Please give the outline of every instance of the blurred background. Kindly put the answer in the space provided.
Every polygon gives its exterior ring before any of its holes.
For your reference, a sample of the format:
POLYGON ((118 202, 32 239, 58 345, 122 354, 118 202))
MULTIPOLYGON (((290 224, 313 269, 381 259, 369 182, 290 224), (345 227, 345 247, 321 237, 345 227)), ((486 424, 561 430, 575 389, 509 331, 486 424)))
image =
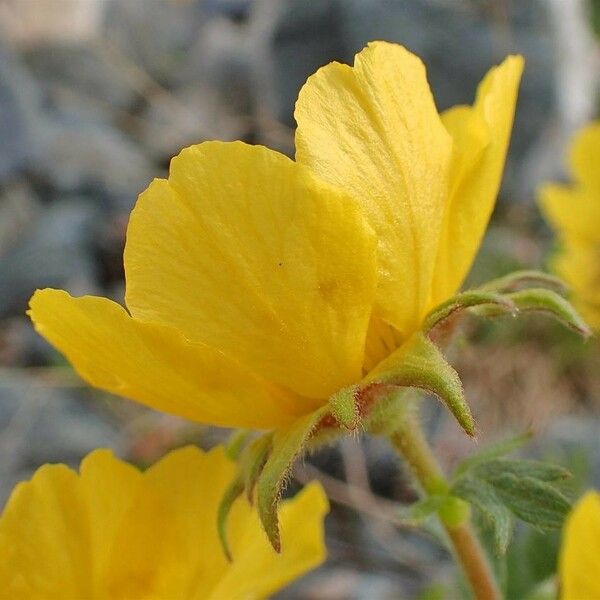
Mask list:
MULTIPOLYGON (((564 154, 573 131, 597 116, 600 54, 595 28, 600 25, 600 3, 577 0, 109 0, 0 0, 0 457, 0 505, 14 486, 45 461, 75 464, 94 447, 112 447, 120 456, 145 466, 172 448, 191 441, 207 448, 225 438, 227 432, 192 425, 87 388, 70 369, 63 358, 34 333, 24 311, 35 288, 60 287, 77 294, 99 294, 123 301, 122 251, 128 215, 136 199, 153 177, 165 176, 170 158, 183 147, 207 139, 242 139, 293 154, 293 104, 300 86, 311 72, 333 59, 348 62, 371 39, 401 42, 424 59, 439 108, 472 102, 477 83, 489 68, 511 52, 523 53, 527 61, 500 202, 471 278, 478 283, 517 268, 542 267, 553 247, 552 233, 543 225, 535 205, 536 187, 543 181, 565 179, 564 154)), ((531 319, 465 322, 452 355, 479 423, 479 445, 529 428, 537 434, 525 454, 558 461, 575 472, 572 493, 600 483, 600 345, 595 339, 585 344, 551 320, 531 319)), ((443 585, 453 581, 453 564, 431 537, 398 527, 389 500, 411 502, 415 496, 392 453, 378 440, 349 440, 312 458, 298 470, 298 479, 322 478, 334 502, 328 522, 329 563, 280 594, 280 598, 332 599, 443 598, 443 585)), ((521 598, 554 570, 556 538, 522 529, 509 554, 509 597, 521 598)), ((433 401, 427 401, 427 427, 448 468, 475 448, 433 401)))

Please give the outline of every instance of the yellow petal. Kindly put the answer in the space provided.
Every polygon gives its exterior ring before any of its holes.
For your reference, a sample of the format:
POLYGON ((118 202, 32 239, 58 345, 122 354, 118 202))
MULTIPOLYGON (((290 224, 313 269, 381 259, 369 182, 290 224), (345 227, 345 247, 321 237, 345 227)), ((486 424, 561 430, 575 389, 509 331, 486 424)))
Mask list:
POLYGON ((454 141, 449 189, 432 290, 431 307, 435 306, 455 294, 458 290, 471 267, 494 207, 500 184, 513 122, 518 87, 523 67, 523 59, 519 56, 510 56, 500 65, 491 69, 481 83, 473 107, 456 106, 443 114, 443 121, 454 141))
MULTIPOLYGON (((600 182, 597 188, 587 188, 579 185, 571 187, 555 184, 547 184, 540 189, 539 196, 539 204, 545 218, 555 228, 559 238, 568 242, 573 239, 589 242, 593 244, 600 240, 600 235, 598 231, 598 223, 600 223, 600 182)), ((597 159, 600 160, 600 151, 597 155, 597 159)))
POLYGON ((130 219, 125 254, 127 289, 126 302, 133 316, 142 320, 169 323, 191 340, 204 342, 239 360, 257 373, 297 393, 314 398, 326 398, 336 390, 360 378, 363 347, 374 294, 376 274, 374 236, 351 199, 284 156, 262 147, 235 143, 208 142, 185 150, 171 162, 169 181, 157 180, 140 197, 130 219))
POLYGON ((306 486, 295 498, 282 503, 279 514, 282 537, 282 552, 277 554, 267 542, 255 513, 247 504, 237 503, 238 514, 232 515, 232 551, 234 560, 211 595, 210 600, 229 598, 234 600, 252 597, 268 597, 301 575, 321 564, 326 559, 326 549, 324 543, 323 518, 329 508, 326 496, 321 486, 315 482, 306 486))
POLYGON ((559 243, 559 250, 551 260, 551 268, 570 285, 573 303, 583 316, 594 329, 600 330, 600 236, 598 232, 598 224, 600 220, 600 178, 597 167, 600 156, 600 121, 586 127, 575 136, 569 154, 569 163, 575 182, 571 185, 549 184, 541 187, 538 200, 540 208, 546 219, 555 230, 559 243))
POLYGON ((292 500, 283 503, 281 515, 284 546, 281 555, 274 552, 267 540, 254 509, 243 499, 236 500, 228 521, 229 533, 234 559, 230 564, 223 554, 217 533, 216 514, 223 493, 234 474, 234 466, 226 457, 221 446, 205 454, 195 448, 189 447, 171 453, 145 474, 147 492, 160 495, 174 517, 169 526, 177 541, 172 562, 177 565, 162 576, 155 589, 160 597, 177 597, 218 600, 223 599, 260 598, 276 592, 294 579, 321 563, 325 557, 323 517, 328 508, 326 498, 321 487, 316 484, 309 485, 292 500), (189 577, 189 573, 197 573, 193 579, 189 577), (196 472, 202 476, 189 476, 196 472))
POLYGON ((575 137, 571 146, 569 157, 569 164, 572 174, 580 184, 584 187, 595 192, 596 197, 600 196, 600 171, 598 168, 598 162, 600 155, 600 122, 595 122, 584 127, 575 137))
POLYGON ((88 538, 89 532, 85 509, 78 492, 76 475, 64 465, 45 465, 38 470, 30 482, 19 484, 13 492, 0 520, 0 588, 2 596, 14 600, 62 600, 66 598, 92 598, 92 572, 88 538))
POLYGON ((152 589, 154 577, 162 556, 161 550, 163 546, 153 543, 154 532, 161 529, 160 518, 163 513, 151 497, 145 496, 143 503, 138 500, 144 478, 138 469, 119 460, 108 450, 96 450, 87 456, 81 463, 78 487, 89 521, 89 552, 92 558, 92 586, 97 596, 103 598, 124 599, 142 596, 152 589), (148 528, 148 522, 155 522, 154 528, 148 528))
POLYGON ((571 514, 567 519, 563 535, 563 541, 560 556, 560 587, 562 600, 600 600, 600 494, 593 492, 589 492, 577 503, 571 514))
POLYGON ((115 458, 106 450, 95 451, 82 462, 80 477, 63 465, 43 466, 31 480, 16 487, 0 520, 0 582, 2 597, 32 600, 73 598, 122 600, 136 598, 186 600, 259 598, 274 592, 321 562, 325 556, 322 521, 328 502, 320 486, 313 484, 283 505, 282 522, 284 540, 288 542, 280 555, 273 551, 261 530, 256 513, 245 499, 238 499, 233 508, 230 536, 236 555, 236 564, 227 563, 219 544, 216 524, 218 504, 234 473, 234 465, 226 457, 222 446, 207 453, 188 447, 172 452, 144 473, 115 458))
POLYGON ((229 566, 221 547, 217 532, 217 511, 224 492, 235 474, 235 466, 226 456, 222 446, 205 453, 190 446, 170 453, 145 473, 145 483, 147 492, 161 497, 164 504, 168 506, 172 516, 169 528, 174 541, 174 553, 169 570, 164 570, 155 585, 160 597, 206 598, 222 578, 229 566))
POLYGON ((285 391, 260 379, 249 370, 206 345, 190 343, 176 330, 168 326, 138 321, 130 317, 121 306, 104 298, 90 297, 74 298, 62 291, 47 289, 35 293, 30 303, 30 315, 37 330, 66 356, 83 379, 94 386, 129 398, 153 408, 196 421, 215 425, 267 429, 285 425, 315 408, 315 402, 285 391))
POLYGON ((391 323, 405 336, 417 329, 427 309, 446 195, 448 169, 452 142, 439 117, 428 85, 424 66, 418 58, 399 45, 375 42, 356 55, 353 67, 336 63, 325 66, 309 79, 300 92, 295 113, 298 126, 296 134, 296 158, 326 180, 345 189, 359 201, 378 236, 379 276, 377 302, 381 318, 391 323))

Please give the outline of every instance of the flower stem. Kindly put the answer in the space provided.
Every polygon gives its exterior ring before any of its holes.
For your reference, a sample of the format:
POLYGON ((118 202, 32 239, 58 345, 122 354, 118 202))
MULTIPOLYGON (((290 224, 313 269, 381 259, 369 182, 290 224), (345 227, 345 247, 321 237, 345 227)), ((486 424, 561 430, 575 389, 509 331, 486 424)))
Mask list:
MULTIPOLYGON (((471 526, 468 505, 457 498, 453 499, 439 511, 438 516, 452 544, 457 561, 459 562, 477 600, 500 600, 501 596, 483 549, 471 526)), ((427 495, 444 493, 448 491, 448 483, 415 415, 408 415, 401 427, 390 438, 394 447, 409 465, 413 475, 427 495)))

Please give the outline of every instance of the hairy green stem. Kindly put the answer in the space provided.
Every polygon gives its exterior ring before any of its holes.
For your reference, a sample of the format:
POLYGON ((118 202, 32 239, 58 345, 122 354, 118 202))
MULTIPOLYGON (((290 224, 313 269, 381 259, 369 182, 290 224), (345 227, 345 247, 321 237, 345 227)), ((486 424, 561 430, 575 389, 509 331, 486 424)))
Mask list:
MULTIPOLYGON (((468 505, 456 499, 440 509, 438 516, 452 544, 455 555, 471 587, 476 600, 500 600, 501 596, 485 553, 471 526, 468 505)), ((448 490, 448 483, 415 415, 408 415, 400 428, 390 438, 394 447, 409 465, 412 473, 426 495, 443 494, 448 490)))

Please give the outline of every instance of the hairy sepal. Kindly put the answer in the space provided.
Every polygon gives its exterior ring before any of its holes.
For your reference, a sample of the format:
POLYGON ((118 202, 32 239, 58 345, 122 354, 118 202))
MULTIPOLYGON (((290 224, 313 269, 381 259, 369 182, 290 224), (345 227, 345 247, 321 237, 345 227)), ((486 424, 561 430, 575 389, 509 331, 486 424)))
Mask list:
POLYGON ((512 293, 508 295, 520 311, 532 311, 543 312, 549 314, 583 337, 588 338, 591 334, 591 330, 582 318, 570 303, 570 302, 554 291, 542 288, 533 288, 512 293))
POLYGON ((533 270, 522 270, 513 272, 485 283, 476 289, 483 291, 501 293, 508 293, 517 291, 526 288, 543 288, 552 290, 564 296, 568 291, 568 286, 559 278, 555 276, 541 271, 533 270))
POLYGON ((245 492, 249 502, 252 503, 254 486, 271 450, 273 433, 266 433, 253 440, 242 450, 237 450, 238 468, 235 477, 227 488, 219 506, 217 518, 217 527, 221 545, 228 560, 233 560, 227 536, 227 523, 230 512, 236 499, 245 492))
POLYGON ((278 519, 278 505, 289 476, 291 467, 297 457, 301 455, 310 437, 321 421, 329 411, 329 406, 324 407, 298 420, 288 428, 276 431, 273 435, 271 451, 256 483, 258 513, 263 527, 272 546, 277 552, 281 552, 281 540, 278 519))
POLYGON ((500 313, 516 314, 517 308, 510 298, 504 295, 491 291, 476 290, 462 292, 439 305, 430 312, 425 319, 422 329, 423 332, 427 334, 458 312, 472 307, 483 306, 491 307, 500 313))
POLYGON ((383 361, 363 380, 361 387, 378 386, 383 389, 390 386, 419 388, 435 395, 445 404, 468 435, 473 436, 475 432, 475 424, 469 407, 464 396, 462 384, 458 375, 446 360, 439 349, 421 332, 417 332, 404 344, 383 361))

